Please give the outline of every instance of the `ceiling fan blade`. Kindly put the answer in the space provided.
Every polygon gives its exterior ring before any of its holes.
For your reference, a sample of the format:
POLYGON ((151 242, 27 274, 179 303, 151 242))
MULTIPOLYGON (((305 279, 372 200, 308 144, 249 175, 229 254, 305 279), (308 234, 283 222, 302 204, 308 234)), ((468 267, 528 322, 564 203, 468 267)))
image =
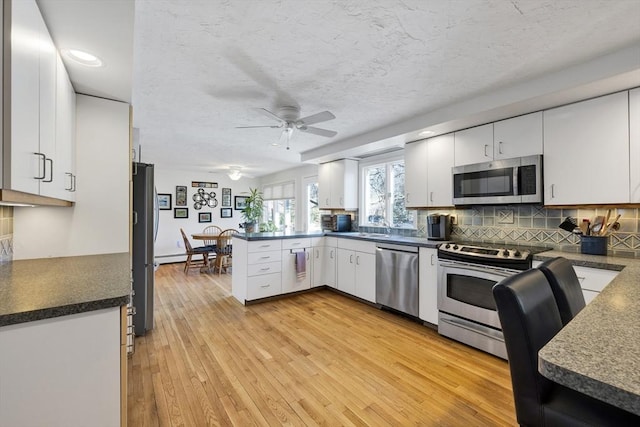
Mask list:
POLYGON ((299 119, 296 123, 297 124, 299 123, 303 125, 309 125, 335 119, 335 117, 330 111, 324 111, 319 113, 299 119))
POLYGON ((338 134, 336 133, 338 132, 334 131, 328 130, 315 127, 304 126, 298 129, 301 130, 299 131, 310 133, 321 136, 328 137, 332 137, 338 134))
POLYGON ((281 125, 265 125, 261 126, 237 126, 234 128, 280 128, 283 126, 281 125))
POLYGON ((263 108, 258 108, 255 110, 266 116, 278 121, 282 122, 286 122, 287 121, 278 116, 272 112, 263 108))

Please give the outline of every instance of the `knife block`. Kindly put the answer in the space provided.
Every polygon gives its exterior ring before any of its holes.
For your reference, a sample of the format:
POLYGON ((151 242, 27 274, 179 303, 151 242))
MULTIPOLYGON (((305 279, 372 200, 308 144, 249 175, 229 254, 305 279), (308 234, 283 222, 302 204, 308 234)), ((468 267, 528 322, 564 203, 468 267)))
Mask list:
POLYGON ((608 236, 587 236, 583 235, 581 238, 581 253, 584 254, 603 255, 607 255, 608 236))

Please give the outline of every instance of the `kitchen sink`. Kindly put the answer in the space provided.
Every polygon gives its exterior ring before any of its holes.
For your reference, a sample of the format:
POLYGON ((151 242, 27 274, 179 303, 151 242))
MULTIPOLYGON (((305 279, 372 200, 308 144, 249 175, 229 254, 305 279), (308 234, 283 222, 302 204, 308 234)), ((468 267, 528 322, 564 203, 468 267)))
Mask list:
POLYGON ((361 232, 363 233, 358 233, 358 236, 365 237, 380 238, 385 237, 383 238, 387 238, 391 237, 391 234, 375 233, 369 233, 361 232))

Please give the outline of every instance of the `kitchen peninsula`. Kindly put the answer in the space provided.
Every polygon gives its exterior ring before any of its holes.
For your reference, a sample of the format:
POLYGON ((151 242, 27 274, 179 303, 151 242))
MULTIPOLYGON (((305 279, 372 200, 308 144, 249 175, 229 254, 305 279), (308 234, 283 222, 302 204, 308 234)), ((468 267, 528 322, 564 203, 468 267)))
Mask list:
POLYGON ((130 292, 130 255, 126 253, 20 260, 0 264, 0 397, 0 425, 88 425, 98 418, 106 425, 119 425, 123 396, 126 400, 126 345, 126 308, 130 292))
POLYGON ((640 415, 640 316, 640 260, 622 258, 575 254, 571 256, 559 251, 550 251, 541 254, 540 259, 564 256, 570 259, 575 265, 598 266, 622 270, 600 294, 590 303, 544 347, 539 351, 539 371, 546 377, 565 386, 604 401, 612 405, 640 415))

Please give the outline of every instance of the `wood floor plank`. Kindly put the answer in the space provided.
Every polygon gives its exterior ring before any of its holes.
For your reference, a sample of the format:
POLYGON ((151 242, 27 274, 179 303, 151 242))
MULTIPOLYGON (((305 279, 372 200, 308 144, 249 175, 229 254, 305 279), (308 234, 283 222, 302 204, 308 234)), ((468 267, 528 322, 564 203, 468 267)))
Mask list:
POLYGON ((388 425, 501 426, 516 425, 508 366, 505 361, 443 337, 433 330, 419 323, 329 290, 305 293, 244 307, 230 295, 231 275, 199 274, 195 269, 184 275, 181 264, 159 266, 155 282, 155 329, 136 339, 136 352, 129 360, 128 413, 130 426, 193 426, 350 425, 355 426, 388 425))

